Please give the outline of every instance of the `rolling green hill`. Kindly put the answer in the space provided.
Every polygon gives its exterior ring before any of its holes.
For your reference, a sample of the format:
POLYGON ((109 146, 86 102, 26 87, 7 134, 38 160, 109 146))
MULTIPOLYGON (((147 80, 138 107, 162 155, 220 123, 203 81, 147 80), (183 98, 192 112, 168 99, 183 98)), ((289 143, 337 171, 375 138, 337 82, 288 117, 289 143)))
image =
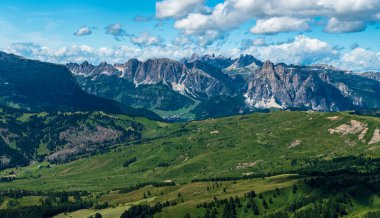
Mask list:
POLYGON ((111 115, 100 112, 45 112, 35 113, 17 110, 10 108, 0 108, 0 145, 4 149, 1 155, 0 168, 4 168, 27 165, 30 162, 38 162, 46 160, 53 162, 67 162, 82 156, 106 152, 109 148, 128 141, 140 140, 144 125, 134 118, 122 115, 111 115))
MULTIPOLYGON (((106 121, 109 129, 113 124, 123 129, 137 124, 133 131, 142 135, 122 139, 109 145, 105 152, 94 153, 64 164, 57 164, 45 162, 35 162, 26 167, 6 169, 1 172, 0 190, 28 190, 34 193, 18 198, 8 193, 2 205, 9 213, 12 208, 21 208, 28 205, 28 200, 41 205, 33 196, 45 199, 48 191, 60 192, 89 192, 81 197, 82 201, 93 202, 91 206, 84 204, 80 207, 60 211, 75 211, 73 217, 87 217, 99 212, 110 217, 118 217, 133 205, 139 204, 155 206, 157 202, 170 202, 154 215, 158 217, 183 217, 188 211, 192 217, 205 216, 207 209, 196 204, 215 201, 214 197, 228 200, 215 209, 221 218, 225 207, 233 207, 232 203, 228 203, 231 196, 238 196, 243 205, 237 212, 238 217, 257 216, 248 214, 252 205, 247 209, 246 204, 251 200, 243 195, 252 189, 263 194, 270 208, 263 208, 262 199, 256 199, 260 211, 264 211, 268 214, 286 210, 292 216, 305 210, 305 214, 316 213, 318 208, 327 208, 328 204, 341 204, 350 215, 362 215, 379 207, 378 188, 375 184, 378 179, 380 164, 380 118, 354 115, 342 112, 336 113, 274 111, 269 113, 260 113, 185 123, 175 123, 171 124, 139 118, 131 118, 101 113, 85 113, 81 122, 102 124, 106 121), (282 197, 277 200, 272 197, 273 204, 269 203, 269 196, 273 196, 276 187, 284 188, 282 197), (346 194, 342 199, 332 198, 331 193, 324 191, 332 186, 336 193, 346 194), (312 196, 310 201, 306 200, 290 212, 291 203, 312 196), (342 190, 332 185, 338 182, 344 183, 349 181, 346 189, 342 190), (299 186, 298 192, 293 193, 293 183, 299 186), (355 190, 362 190, 365 186, 366 193, 357 194, 355 190), (318 182, 310 182, 310 178, 319 178, 318 182), (96 207, 95 203, 102 204, 106 202, 110 204, 96 207), (223 188, 216 188, 216 183, 221 183, 223 188), (178 196, 179 192, 183 194, 183 198, 178 196)), ((58 115, 45 114, 43 120, 56 120, 58 115)), ((27 114, 17 115, 8 115, 26 121, 27 114)), ((56 129, 47 125, 43 131, 56 129)), ((52 207, 56 208, 63 203, 55 202, 52 207)), ((68 200, 73 204, 74 200, 73 194, 68 200)), ((215 207, 208 207, 210 215, 215 207)), ((131 213, 139 208, 131 207, 131 213)), ((147 210, 141 207, 139 212, 147 210)))

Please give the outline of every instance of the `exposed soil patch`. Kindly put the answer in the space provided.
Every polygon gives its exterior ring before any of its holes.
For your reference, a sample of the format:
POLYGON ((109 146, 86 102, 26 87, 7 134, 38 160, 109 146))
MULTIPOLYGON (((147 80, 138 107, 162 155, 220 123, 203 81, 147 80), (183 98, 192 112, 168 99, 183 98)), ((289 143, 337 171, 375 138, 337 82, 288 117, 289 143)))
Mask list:
POLYGON ((330 134, 334 134, 336 133, 342 135, 354 134, 361 133, 367 126, 367 124, 356 120, 351 120, 350 124, 343 124, 334 129, 330 129, 328 130, 330 134))
POLYGON ((213 130, 215 131, 211 131, 210 134, 219 134, 219 131, 217 130, 213 130))
POLYGON ((362 141, 363 142, 365 142, 364 138, 367 132, 368 132, 368 128, 365 128, 360 134, 358 137, 358 139, 362 141))
POLYGON ((344 143, 350 146, 352 146, 352 147, 357 145, 357 143, 348 139, 344 141, 344 143))
POLYGON ((62 171, 62 173, 66 173, 73 169, 75 167, 70 167, 62 171))
POLYGON ((330 117, 325 118, 332 121, 340 120, 339 119, 341 118, 338 116, 332 116, 330 117))
POLYGON ((371 141, 370 140, 369 144, 374 144, 380 142, 380 129, 376 128, 376 129, 373 134, 371 141))
POLYGON ((253 162, 240 163, 239 162, 237 167, 236 165, 236 169, 242 169, 256 166, 258 164, 261 162, 263 162, 263 160, 257 160, 253 162))
POLYGON ((293 148, 301 144, 303 142, 300 140, 295 140, 295 141, 291 143, 288 147, 289 149, 292 148, 293 148))

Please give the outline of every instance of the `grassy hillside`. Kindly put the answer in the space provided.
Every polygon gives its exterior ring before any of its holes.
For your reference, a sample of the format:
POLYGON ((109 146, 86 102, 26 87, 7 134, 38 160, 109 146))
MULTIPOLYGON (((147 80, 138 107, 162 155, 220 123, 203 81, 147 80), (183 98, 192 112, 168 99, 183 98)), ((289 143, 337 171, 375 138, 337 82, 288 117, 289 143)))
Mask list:
MULTIPOLYGON (((55 208, 56 212, 51 214, 58 218, 70 217, 86 218, 100 214, 104 217, 119 217, 127 211, 131 214, 138 205, 148 205, 151 209, 161 205, 160 210, 149 213, 154 217, 284 217, 338 217, 342 216, 349 217, 378 217, 380 204, 379 191, 379 177, 356 177, 347 175, 330 177, 312 177, 315 179, 307 179, 303 176, 287 174, 271 177, 230 181, 198 182, 159 187, 148 185, 134 191, 126 192, 117 190, 111 191, 96 191, 89 193, 67 193, 66 201, 62 196, 62 192, 50 193, 45 192, 32 194, 21 197, 10 197, 10 192, 3 194, 6 196, 0 206, 7 209, 0 210, 0 216, 5 217, 16 214, 33 212, 32 205, 48 208, 55 208), (83 205, 76 208, 71 208, 66 205, 79 204, 83 205), (59 211, 59 204, 67 207, 59 211), (227 212, 232 209, 232 214, 227 212)), ((128 217, 151 217, 136 214, 128 217)))
POLYGON ((122 115, 111 115, 100 112, 45 112, 35 113, 22 111, 9 108, 0 108, 0 146, 3 147, 0 162, 0 169, 10 167, 27 165, 30 162, 38 162, 46 160, 53 162, 67 162, 82 156, 105 152, 112 147, 117 146, 118 144, 137 140, 141 139, 144 126, 138 119, 122 115))
MULTIPOLYGON (((269 198, 265 196, 270 209, 262 208, 262 199, 257 200, 260 211, 265 211, 269 214, 289 207, 289 201, 315 195, 315 199, 298 208, 310 213, 326 206, 316 205, 319 201, 334 205, 338 200, 328 195, 332 194, 325 191, 329 183, 334 184, 345 175, 356 175, 350 184, 351 189, 337 190, 336 193, 347 193, 344 202, 338 202, 351 215, 362 215, 379 207, 376 186, 370 185, 377 180, 380 166, 380 138, 379 134, 380 118, 352 115, 345 113, 294 112, 284 111, 273 112, 173 124, 158 122, 137 118, 132 119, 143 126, 140 139, 128 140, 110 146, 106 153, 85 157, 65 164, 33 163, 26 167, 8 169, 0 172, 1 177, 13 177, 9 182, 0 182, 0 190, 6 190, 10 188, 17 190, 45 191, 52 190, 57 192, 68 191, 86 191, 92 194, 81 198, 101 204, 108 202, 108 207, 95 209, 94 205, 90 207, 76 210, 72 216, 79 217, 94 215, 96 211, 106 214, 114 214, 107 217, 119 217, 121 213, 136 204, 148 204, 152 206, 159 202, 169 201, 170 206, 163 207, 155 216, 160 217, 181 217, 190 212, 191 217, 205 216, 208 210, 202 207, 197 208, 197 204, 204 202, 212 202, 214 198, 228 198, 236 195, 245 204, 251 200, 243 195, 251 189, 260 192, 264 192, 264 196, 272 195, 276 187, 283 188, 287 194, 277 200, 272 198, 273 205, 269 203, 269 198), (304 179, 317 177, 329 180, 318 186, 305 183, 304 179), (291 187, 294 183, 300 184, 296 199, 291 187), (355 192, 365 186, 368 193, 361 197, 355 192), (216 188, 216 183, 223 183, 221 187, 216 188), (174 199, 177 205, 171 205, 174 199), (184 198, 178 196, 179 191, 184 198), (293 176, 285 174, 297 174, 293 176)), ((242 206, 237 213, 239 217, 249 217, 247 210, 242 206)), ((229 203, 224 202, 217 210, 220 218, 229 203)), ((3 203, 3 207, 12 208, 8 205, 3 203)), ((42 197, 47 194, 33 194, 42 197)), ((295 210, 287 212, 295 215, 295 210)), ((122 118, 131 122, 131 118, 122 118)), ((20 203, 17 207, 21 207, 25 203, 20 203)), ((210 207, 209 213, 215 209, 210 207)))
POLYGON ((12 169, 18 177, 14 182, 7 184, 0 184, 0 187, 8 186, 41 189, 48 189, 51 181, 53 188, 57 181, 60 188, 84 189, 89 190, 102 188, 107 190, 148 180, 155 181, 173 180, 180 183, 198 179, 216 177, 240 177, 246 175, 276 174, 295 171, 310 166, 314 160, 330 160, 334 158, 345 156, 352 156, 379 157, 380 152, 378 148, 379 142, 372 141, 376 128, 380 128, 379 118, 355 116, 343 113, 291 112, 281 111, 280 112, 264 113, 193 122, 182 124, 170 124, 155 122, 145 123, 146 127, 142 134, 141 140, 134 143, 117 146, 107 153, 77 160, 66 164, 54 165, 45 169, 38 169, 38 163, 19 169, 12 169), (134 158, 137 160, 127 167, 123 166, 124 162, 134 158), (41 186, 41 181, 47 185, 41 186))

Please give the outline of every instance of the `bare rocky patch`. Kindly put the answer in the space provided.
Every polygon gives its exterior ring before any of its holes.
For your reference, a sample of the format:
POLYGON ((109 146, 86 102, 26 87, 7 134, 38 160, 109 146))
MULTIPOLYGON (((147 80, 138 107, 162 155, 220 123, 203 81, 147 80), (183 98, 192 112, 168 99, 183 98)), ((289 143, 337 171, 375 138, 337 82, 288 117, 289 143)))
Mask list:
POLYGON ((364 138, 367 132, 368 132, 368 128, 366 128, 359 134, 358 139, 361 140, 363 142, 365 142, 364 138))
POLYGON ((4 128, 0 128, 0 136, 6 144, 10 145, 11 144, 13 140, 17 139, 19 137, 18 135, 11 132, 8 129, 4 128))
MULTIPOLYGON (((328 130, 330 134, 336 134, 345 135, 362 133, 367 127, 367 124, 356 120, 351 120, 349 124, 343 124, 334 129, 330 129, 328 130)), ((364 139, 364 136, 363 137, 364 139)))
POLYGON ((5 166, 5 167, 9 165, 11 161, 12 160, 8 157, 6 156, 0 156, 0 164, 1 166, 5 166))
POLYGON ((378 128, 376 128, 373 134, 372 138, 368 144, 375 144, 379 142, 380 142, 380 129, 378 128))

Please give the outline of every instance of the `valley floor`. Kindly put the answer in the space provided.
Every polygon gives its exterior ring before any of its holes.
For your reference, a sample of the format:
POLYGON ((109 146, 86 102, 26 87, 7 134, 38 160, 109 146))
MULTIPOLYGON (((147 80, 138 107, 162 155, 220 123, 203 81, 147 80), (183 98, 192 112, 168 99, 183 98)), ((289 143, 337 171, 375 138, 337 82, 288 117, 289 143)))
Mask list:
POLYGON ((171 124, 136 118, 132 120, 145 126, 140 140, 117 144, 104 152, 81 157, 77 160, 62 164, 54 164, 46 162, 34 163, 28 166, 7 169, 0 172, 2 180, 0 184, 0 217, 10 217, 21 213, 37 214, 44 210, 48 216, 65 217, 90 217, 98 213, 105 217, 142 217, 151 215, 156 217, 320 217, 313 215, 320 213, 337 217, 341 216, 370 218, 377 217, 378 213, 368 214, 370 211, 380 211, 380 189, 379 185, 380 159, 380 140, 376 135, 380 126, 380 118, 360 116, 343 113, 297 112, 278 111, 184 123, 171 124))

